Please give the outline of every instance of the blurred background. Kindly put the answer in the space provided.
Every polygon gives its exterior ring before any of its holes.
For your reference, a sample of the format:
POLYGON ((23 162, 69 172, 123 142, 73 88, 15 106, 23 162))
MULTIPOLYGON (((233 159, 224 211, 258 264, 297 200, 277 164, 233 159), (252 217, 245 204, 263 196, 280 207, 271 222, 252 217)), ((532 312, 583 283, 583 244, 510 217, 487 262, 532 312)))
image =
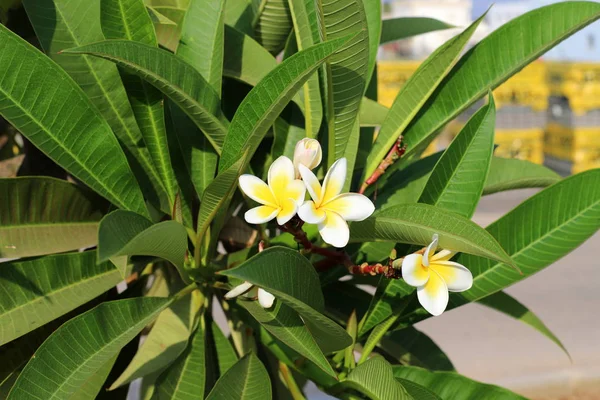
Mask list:
MULTIPOLYGON (((458 371, 477 380, 501 385, 534 399, 600 399, 600 322, 597 317, 600 306, 600 259, 595 251, 600 247, 600 234, 596 234, 581 247, 552 266, 506 291, 537 314, 563 343, 570 354, 571 359, 556 345, 526 325, 476 304, 468 305, 420 323, 415 326, 431 337, 447 354, 458 371)), ((497 106, 496 155, 523 159, 548 166, 564 176, 600 166, 600 23, 595 23, 574 35, 534 62, 494 91, 497 106)), ((402 85, 428 55, 483 13, 494 3, 472 40, 471 46, 508 21, 528 11, 556 1, 539 0, 384 0, 384 19, 400 17, 426 17, 438 19, 459 28, 438 31, 387 44, 380 48, 378 70, 378 95, 380 103, 390 106, 402 85)), ((533 194, 533 190, 520 190, 483 197, 474 218, 481 226, 486 226, 533 194)), ((443 149, 474 112, 479 104, 456 119, 429 149, 429 153, 443 149)), ((531 35, 540 34, 533 28, 531 35)))

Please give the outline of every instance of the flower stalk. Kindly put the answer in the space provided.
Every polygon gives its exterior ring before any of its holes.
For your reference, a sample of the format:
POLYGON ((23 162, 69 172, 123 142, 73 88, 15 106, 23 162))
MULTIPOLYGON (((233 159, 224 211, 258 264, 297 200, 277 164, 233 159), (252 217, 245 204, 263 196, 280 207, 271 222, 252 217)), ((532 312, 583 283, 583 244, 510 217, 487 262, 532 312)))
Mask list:
POLYGON ((360 189, 358 193, 363 194, 367 188, 377 182, 380 177, 384 174, 387 169, 405 154, 406 150, 406 146, 403 142, 403 136, 401 135, 385 157, 381 162, 375 171, 363 184, 360 189))

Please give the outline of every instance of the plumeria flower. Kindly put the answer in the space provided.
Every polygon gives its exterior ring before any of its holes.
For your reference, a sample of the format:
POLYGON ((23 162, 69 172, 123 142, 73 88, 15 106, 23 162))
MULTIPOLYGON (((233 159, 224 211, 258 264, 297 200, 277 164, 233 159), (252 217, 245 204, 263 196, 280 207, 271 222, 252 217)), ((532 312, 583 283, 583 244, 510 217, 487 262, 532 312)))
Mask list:
POLYGON ((268 171, 268 185, 260 179, 250 174, 245 174, 239 177, 239 184, 242 191, 251 198, 262 205, 248 210, 245 214, 245 219, 248 223, 257 224, 264 223, 276 218, 279 225, 283 225, 296 215, 298 208, 304 201, 306 189, 303 181, 295 178, 295 173, 293 164, 291 160, 283 155, 273 162, 268 171))
POLYGON ((434 254, 438 244, 438 235, 434 234, 432 241, 423 254, 411 254, 405 257, 402 263, 402 276, 406 283, 417 288, 417 295, 420 303, 430 314, 437 316, 443 313, 447 306, 449 299, 449 292, 461 292, 470 289, 473 283, 472 273, 464 266, 455 262, 449 261, 456 253, 446 249, 434 254))
POLYGON ((362 221, 371 215, 375 208, 370 199, 363 195, 355 193, 341 193, 346 178, 347 162, 345 158, 341 158, 332 165, 325 178, 322 187, 312 171, 303 165, 299 165, 299 170, 308 191, 313 201, 306 201, 298 210, 299 217, 305 222, 318 225, 319 232, 326 243, 336 247, 345 247, 349 240, 349 228, 346 221, 362 221))
POLYGON ((225 299, 231 299, 248 292, 249 297, 257 297, 260 305, 264 308, 269 308, 273 305, 275 298, 272 294, 268 292, 263 289, 254 287, 254 285, 247 281, 235 287, 224 295, 225 299), (254 293, 255 290, 258 293, 254 293))
POLYGON ((303 165, 311 170, 317 167, 320 163, 322 159, 322 150, 320 144, 316 139, 304 138, 297 143, 295 148, 293 160, 296 176, 298 179, 300 176, 299 165, 303 165))

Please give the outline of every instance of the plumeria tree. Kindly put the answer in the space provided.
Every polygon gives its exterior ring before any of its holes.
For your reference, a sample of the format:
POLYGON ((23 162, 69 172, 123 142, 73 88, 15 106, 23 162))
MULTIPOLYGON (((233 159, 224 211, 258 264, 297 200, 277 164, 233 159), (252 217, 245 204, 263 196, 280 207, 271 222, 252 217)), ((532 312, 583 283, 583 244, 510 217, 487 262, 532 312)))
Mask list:
POLYGON ((404 86, 389 109, 376 102, 378 45, 450 26, 428 18, 381 19, 380 0, 146 0, 22 0, 23 8, 9 12, 7 27, 0 26, 0 115, 56 165, 59 177, 27 176, 0 180, 0 354, 0 393, 7 399, 59 399, 126 398, 128 392, 143 399, 304 399, 304 383, 311 381, 328 394, 345 399, 521 399, 506 389, 479 383, 458 374, 443 351, 413 324, 474 301, 512 317, 528 312, 527 323, 562 347, 561 343, 530 310, 502 290, 565 256, 600 228, 600 169, 562 178, 541 165, 494 157, 495 104, 491 91, 550 48, 600 17, 599 3, 573 0, 534 10, 504 25, 471 48, 466 48, 483 15, 428 57, 404 86), (485 229, 470 220, 481 196, 519 188, 543 189, 485 229), (476 103, 479 108, 446 150, 423 158, 423 151, 452 119, 476 103))

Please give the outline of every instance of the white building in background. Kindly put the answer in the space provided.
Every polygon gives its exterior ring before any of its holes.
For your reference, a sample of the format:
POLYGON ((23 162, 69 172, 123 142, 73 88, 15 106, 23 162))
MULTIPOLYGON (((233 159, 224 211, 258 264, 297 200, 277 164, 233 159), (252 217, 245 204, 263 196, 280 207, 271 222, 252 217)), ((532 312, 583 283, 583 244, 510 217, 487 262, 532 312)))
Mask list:
MULTIPOLYGON (((472 22, 472 6, 473 0, 384 0, 384 18, 413 17, 427 17, 441 20, 458 27, 453 29, 432 32, 387 45, 379 56, 383 59, 403 58, 420 60, 425 58, 441 45, 458 33, 472 22)), ((480 26, 473 39, 476 43, 487 32, 485 26, 480 26)))

